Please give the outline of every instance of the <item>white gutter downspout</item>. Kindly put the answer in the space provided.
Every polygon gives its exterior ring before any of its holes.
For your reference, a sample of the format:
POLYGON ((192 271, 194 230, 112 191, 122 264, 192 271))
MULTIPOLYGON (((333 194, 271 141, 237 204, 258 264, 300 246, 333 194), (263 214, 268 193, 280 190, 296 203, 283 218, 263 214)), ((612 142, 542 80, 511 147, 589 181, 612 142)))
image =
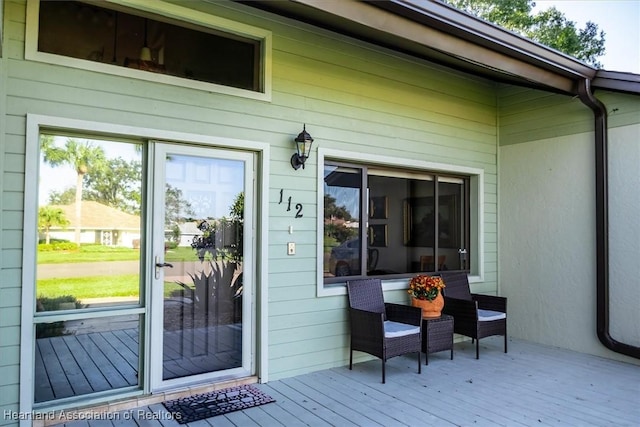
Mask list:
POLYGON ((608 131, 606 106, 593 95, 589 78, 578 82, 578 94, 582 102, 594 112, 595 126, 595 148, 596 186, 595 190, 596 202, 596 283, 597 311, 597 336, 603 345, 614 352, 640 359, 640 347, 635 346, 617 341, 610 335, 609 324, 609 267, 608 184, 608 131))

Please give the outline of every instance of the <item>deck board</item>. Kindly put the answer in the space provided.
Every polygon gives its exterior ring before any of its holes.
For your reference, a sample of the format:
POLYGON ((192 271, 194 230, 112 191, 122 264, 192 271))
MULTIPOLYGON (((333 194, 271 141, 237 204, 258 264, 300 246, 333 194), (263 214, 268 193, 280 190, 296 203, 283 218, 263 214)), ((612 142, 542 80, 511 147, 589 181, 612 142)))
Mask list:
MULTIPOLYGON (((372 360, 355 364, 352 372, 345 366, 325 370, 255 385, 277 401, 273 403, 191 423, 187 427, 264 426, 362 426, 366 427, 463 426, 525 426, 637 427, 640 423, 640 366, 511 339, 509 354, 502 353, 501 338, 484 338, 481 343, 481 358, 476 361, 474 346, 467 342, 455 344, 454 360, 449 360, 448 354, 433 354, 421 374, 417 374, 415 356, 400 356, 387 361, 387 383, 381 384, 380 360, 372 360)), ((180 427, 177 421, 165 418, 158 420, 113 420, 113 425, 119 427, 180 427)), ((162 404, 134 409, 157 414, 167 414, 162 404)), ((102 427, 91 420, 88 427, 102 427)), ((67 427, 81 427, 75 423, 69 423, 67 427)))
POLYGON ((394 427, 403 425, 394 418, 381 409, 376 399, 372 399, 364 394, 354 390, 350 392, 345 392, 339 382, 333 381, 325 375, 318 375, 311 378, 318 392, 322 393, 351 409, 356 415, 353 420, 359 419, 359 423, 366 422, 370 425, 375 426, 394 427))
POLYGON ((128 363, 131 367, 133 369, 137 371, 139 364, 138 355, 139 351, 138 344, 129 339, 127 335, 121 331, 109 331, 101 333, 109 342, 128 363))
POLYGON ((108 382, 111 388, 116 388, 125 387, 132 384, 128 381, 125 378, 122 374, 109 358, 108 359, 105 355, 91 339, 88 335, 78 335, 77 339, 79 343, 90 356, 102 373, 104 377, 108 382))
MULTIPOLYGON (((53 399, 80 395, 138 385, 139 345, 138 328, 131 328, 119 330, 92 332, 36 339, 35 369, 37 384, 34 390, 36 402, 45 402, 53 399)), ((242 366, 240 349, 234 347, 240 338, 241 329, 222 325, 215 328, 196 328, 185 333, 181 331, 165 332, 164 339, 164 370, 166 379, 242 366)))
POLYGON ((123 356, 102 333, 95 333, 93 334, 88 334, 91 340, 110 361, 113 365, 117 367, 118 371, 127 382, 128 385, 135 385, 139 382, 137 381, 138 367, 132 367, 123 356))
POLYGON ((352 426, 356 425, 345 416, 335 411, 335 409, 316 400, 311 396, 316 394, 315 389, 302 390, 291 383, 293 379, 284 379, 274 386, 278 391, 289 399, 296 401, 297 403, 316 415, 327 425, 338 426, 352 426))
MULTIPOLYGON (((37 385, 34 390, 36 402, 48 401, 54 398, 63 398, 129 386, 133 386, 138 384, 137 368, 131 366, 131 351, 118 339, 109 332, 97 332, 93 333, 36 339, 36 349, 35 360, 37 385)), ((137 343, 135 349, 135 359, 137 359, 137 343)))
MULTIPOLYGON (((402 426, 406 425, 384 409, 389 397, 387 394, 379 392, 371 392, 370 388, 364 384, 356 384, 348 389, 344 389, 344 381, 349 380, 342 375, 336 375, 332 372, 323 372, 316 375, 308 377, 307 381, 311 381, 326 394, 333 397, 354 410, 362 414, 363 418, 362 422, 369 424, 368 418, 372 420, 370 425, 381 425, 387 427, 402 426)), ((443 421, 440 425, 447 425, 443 421)), ((440 416, 434 412, 435 417, 440 416)), ((436 406, 441 409, 441 404, 436 406)), ((428 401, 426 397, 423 400, 428 401)))
MULTIPOLYGON (((42 353, 46 351, 45 347, 37 346, 35 350, 35 378, 46 378, 46 381, 35 381, 35 385, 34 390, 35 396, 39 396, 39 399, 44 400, 51 400, 55 398, 52 386, 48 378, 47 368, 44 366, 42 353)), ((49 368, 52 373, 55 371, 53 365, 49 368)), ((70 386, 69 387, 69 392, 72 393, 70 386)))
POLYGON ((73 357, 74 357, 79 368, 81 370, 90 386, 92 391, 99 391, 111 389, 111 386, 106 379, 102 369, 98 368, 94 360, 88 352, 86 348, 80 344, 77 336, 69 336, 64 341, 73 357))
MULTIPOLYGON (((87 393, 91 391, 91 387, 80 367, 78 365, 67 345, 65 337, 56 337, 51 339, 51 345, 66 377, 73 390, 74 395, 87 393)), ((56 397, 58 394, 56 391, 56 397)))

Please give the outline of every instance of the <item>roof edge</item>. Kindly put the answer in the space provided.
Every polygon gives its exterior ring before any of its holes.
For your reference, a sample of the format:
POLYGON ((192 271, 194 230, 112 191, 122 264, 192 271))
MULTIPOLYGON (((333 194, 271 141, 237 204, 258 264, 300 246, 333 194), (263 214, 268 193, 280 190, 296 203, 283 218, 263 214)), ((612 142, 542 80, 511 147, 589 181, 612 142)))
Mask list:
POLYGON ((373 3, 388 10, 396 12, 409 19, 426 22, 432 25, 438 24, 441 29, 475 43, 501 52, 536 65, 547 68, 551 67, 558 72, 584 78, 593 78, 598 70, 566 54, 541 44, 494 24, 455 8, 439 0, 377 0, 373 3))
POLYGON ((295 19, 411 55, 448 67, 498 81, 570 95, 576 95, 580 84, 586 80, 592 82, 592 87, 640 95, 640 74, 599 70, 575 58, 448 5, 441 0, 343 0, 337 1, 315 0, 234 0, 249 6, 256 7, 291 19, 295 19))
POLYGON ((594 79, 593 78, 592 87, 594 88, 614 91, 640 95, 640 75, 632 73, 598 70, 594 79))

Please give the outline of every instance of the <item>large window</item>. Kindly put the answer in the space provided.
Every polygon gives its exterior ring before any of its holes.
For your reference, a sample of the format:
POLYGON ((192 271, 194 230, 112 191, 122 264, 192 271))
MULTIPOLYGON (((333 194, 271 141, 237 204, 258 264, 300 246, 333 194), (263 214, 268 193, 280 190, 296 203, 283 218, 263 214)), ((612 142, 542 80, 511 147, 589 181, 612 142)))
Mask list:
POLYGON ((419 272, 434 272, 444 270, 469 270, 471 253, 470 246, 470 177, 422 171, 395 169, 385 169, 335 162, 324 162, 324 283, 342 282, 347 278, 370 276, 398 276, 419 272))
MULTIPOLYGON (((191 86, 184 81, 201 82, 258 93, 265 93, 264 30, 245 36, 236 28, 226 31, 214 26, 196 25, 191 22, 172 21, 160 15, 153 15, 103 2, 90 3, 78 1, 38 1, 32 0, 30 9, 37 20, 37 35, 33 37, 33 45, 27 40, 27 54, 29 58, 60 62, 62 57, 65 65, 85 66, 89 68, 114 73, 114 66, 183 79, 184 85, 191 86)), ((202 14, 202 20, 213 21, 220 18, 202 14)), ((162 5, 158 1, 157 6, 185 10, 179 6, 162 5)))

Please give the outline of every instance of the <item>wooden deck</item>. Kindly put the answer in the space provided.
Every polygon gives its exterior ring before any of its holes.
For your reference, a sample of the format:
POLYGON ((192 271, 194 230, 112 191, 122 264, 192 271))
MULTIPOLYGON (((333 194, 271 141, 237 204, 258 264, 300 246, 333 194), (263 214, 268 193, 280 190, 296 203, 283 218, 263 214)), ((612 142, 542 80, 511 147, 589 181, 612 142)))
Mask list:
MULTIPOLYGON (((480 360, 476 360, 474 348, 470 342, 456 344, 454 360, 449 360, 449 352, 430 354, 429 366, 423 366, 422 374, 417 374, 415 357, 397 357, 387 362, 387 384, 381 384, 380 360, 374 360, 356 364, 353 371, 340 367, 256 385, 277 401, 273 403, 188 424, 192 427, 253 426, 547 426, 640 426, 640 366, 617 362, 601 358, 516 340, 510 340, 508 355, 502 352, 502 337, 482 339, 480 360)), ((162 403, 102 415, 107 419, 66 422, 67 427, 162 427, 181 426, 167 414, 162 403)))
MULTIPOLYGON (((37 339, 35 359, 35 401, 40 402, 103 391, 138 385, 139 353, 139 335, 137 327, 117 330, 93 332, 37 339)), ((164 331, 164 378, 167 379, 241 366, 241 328, 237 325, 223 325, 212 327, 170 331, 164 331)))

